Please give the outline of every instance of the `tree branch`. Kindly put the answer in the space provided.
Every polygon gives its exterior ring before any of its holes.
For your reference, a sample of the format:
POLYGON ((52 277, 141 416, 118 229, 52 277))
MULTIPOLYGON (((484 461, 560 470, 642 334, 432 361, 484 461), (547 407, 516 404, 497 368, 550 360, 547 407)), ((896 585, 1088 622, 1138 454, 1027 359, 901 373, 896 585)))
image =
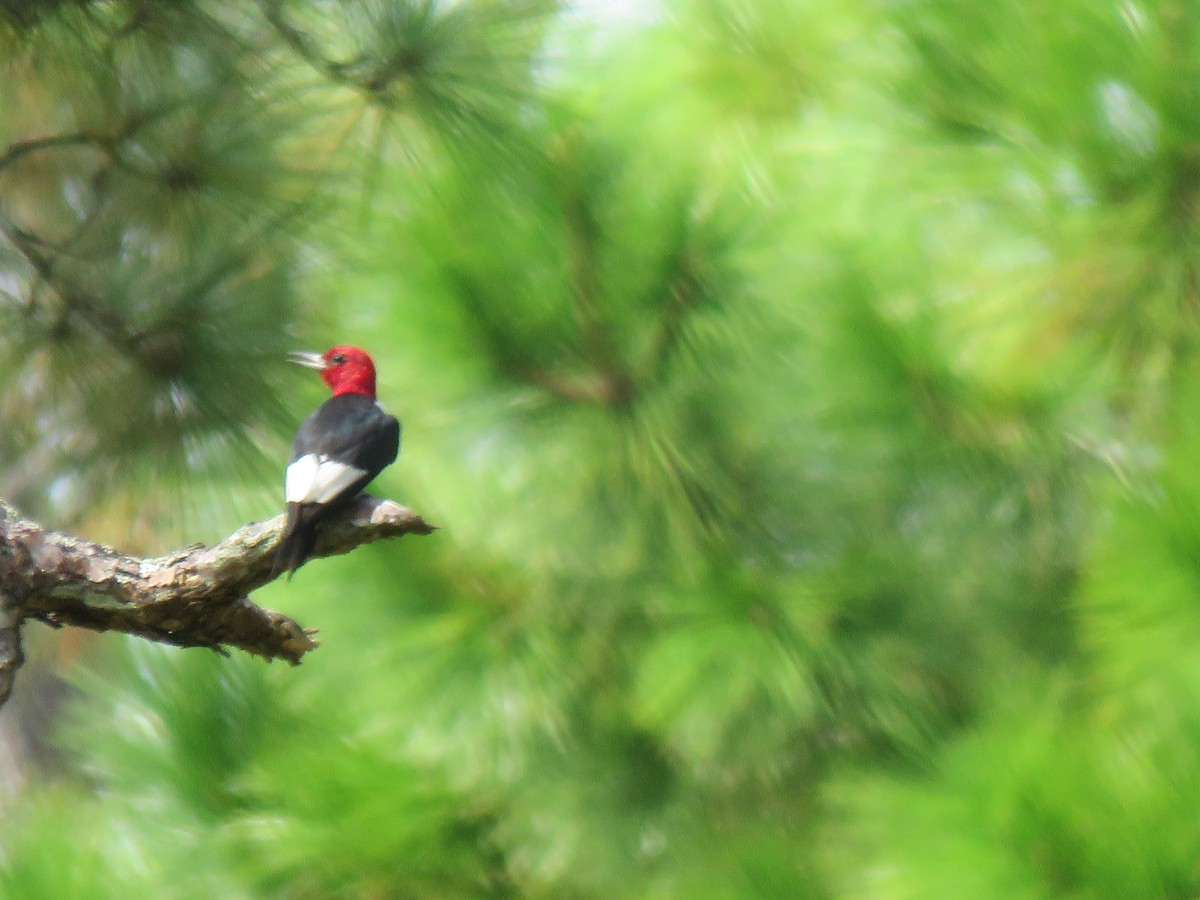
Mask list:
POLYGON ((103 141, 97 134, 81 131, 76 133, 61 134, 21 141, 10 144, 0 155, 0 171, 27 155, 35 152, 69 146, 102 145, 103 141))
POLYGON ((603 300, 597 256, 599 229, 595 213, 581 185, 576 182, 573 169, 565 164, 566 182, 563 189, 563 206, 567 243, 567 251, 576 321, 580 331, 586 356, 605 384, 602 394, 606 403, 618 409, 627 409, 632 405, 636 389, 632 375, 621 357, 602 308, 603 300))
MULTIPOLYGON (((225 647, 236 647, 268 659, 281 658, 295 664, 317 644, 309 632, 290 618, 253 604, 246 595, 272 580, 273 555, 283 529, 284 516, 248 524, 211 548, 198 545, 168 556, 149 558, 127 556, 99 544, 43 528, 0 501, 0 705, 4 701, 20 662, 19 628, 22 621, 31 617, 55 626, 74 625, 101 631, 120 631, 179 646, 204 646, 223 653, 225 647)), ((414 512, 389 500, 362 495, 349 507, 323 525, 314 557, 342 554, 362 544, 406 534, 429 534, 435 529, 414 512)))
POLYGON ((8 699, 18 670, 24 661, 20 641, 20 615, 7 592, 0 589, 0 706, 8 699))
POLYGON ((343 86, 361 89, 368 87, 351 75, 351 71, 354 67, 354 62, 338 62, 330 60, 323 56, 313 39, 288 21, 283 9, 281 0, 259 0, 258 5, 265 18, 289 47, 305 62, 316 71, 333 82, 343 86))

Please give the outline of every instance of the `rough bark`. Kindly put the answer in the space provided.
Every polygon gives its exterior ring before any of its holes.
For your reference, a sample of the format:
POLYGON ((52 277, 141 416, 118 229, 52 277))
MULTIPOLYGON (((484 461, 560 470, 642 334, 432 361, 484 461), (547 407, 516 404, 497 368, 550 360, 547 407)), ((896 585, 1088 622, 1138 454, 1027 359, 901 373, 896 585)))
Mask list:
MULTIPOLYGON (((41 527, 0 501, 0 705, 6 699, 21 661, 20 624, 31 617, 55 626, 74 625, 101 631, 120 631, 179 646, 203 646, 222 652, 233 646, 269 659, 282 658, 294 664, 317 645, 311 632, 284 615, 256 606, 247 595, 272 580, 273 552, 281 535, 284 517, 248 524, 212 547, 197 545, 167 556, 144 558, 125 555, 108 547, 41 527)), ((365 543, 406 534, 430 534, 434 529, 415 513, 391 501, 364 496, 324 524, 313 558, 341 554, 365 543)))
POLYGON ((11 692, 17 671, 23 663, 20 638, 20 613, 0 584, 0 706, 6 701, 11 692))

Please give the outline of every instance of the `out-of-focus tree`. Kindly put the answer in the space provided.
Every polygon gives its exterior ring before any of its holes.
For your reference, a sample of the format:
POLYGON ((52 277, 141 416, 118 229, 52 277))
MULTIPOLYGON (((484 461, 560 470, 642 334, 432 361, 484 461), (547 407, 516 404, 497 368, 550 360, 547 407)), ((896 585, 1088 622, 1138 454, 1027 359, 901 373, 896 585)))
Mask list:
POLYGON ((1194 740, 1200 725, 1197 432, 1197 46, 1200 14, 1187 3, 873 2, 675 0, 630 12, 533 2, 129 3, 24 4, 4 14, 0 168, 2 494, 40 515, 150 546, 175 529, 208 537, 252 507, 271 511, 283 434, 315 393, 274 365, 294 339, 361 342, 377 356, 382 400, 405 420, 405 452, 380 483, 444 527, 435 539, 312 564, 268 599, 320 628, 323 647, 295 672, 200 653, 111 646, 92 657, 59 738, 70 777, 13 799, 0 845, 0 886, 14 896, 824 897, 1194 896, 1200 838, 1188 799, 1200 780, 1194 740))

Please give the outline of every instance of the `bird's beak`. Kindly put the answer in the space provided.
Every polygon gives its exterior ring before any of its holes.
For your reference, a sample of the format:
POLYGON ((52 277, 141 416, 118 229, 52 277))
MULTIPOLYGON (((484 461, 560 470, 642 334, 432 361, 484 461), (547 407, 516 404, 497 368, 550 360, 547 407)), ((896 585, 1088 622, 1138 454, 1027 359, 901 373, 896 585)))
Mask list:
POLYGON ((308 351, 290 351, 288 355, 291 362, 307 367, 319 370, 323 370, 327 368, 329 364, 320 353, 308 351))

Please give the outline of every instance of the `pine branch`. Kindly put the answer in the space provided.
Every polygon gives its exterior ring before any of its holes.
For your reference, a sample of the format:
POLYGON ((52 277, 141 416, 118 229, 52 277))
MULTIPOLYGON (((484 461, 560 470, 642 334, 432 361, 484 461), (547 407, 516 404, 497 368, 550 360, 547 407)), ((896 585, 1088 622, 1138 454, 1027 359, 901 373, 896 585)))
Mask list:
POLYGON ((658 321, 654 331, 646 361, 643 367, 649 380, 660 380, 667 368, 676 349, 680 343, 690 314, 701 304, 705 293, 704 281, 696 255, 686 248, 682 248, 675 263, 675 270, 668 280, 658 321))
POLYGON ((0 171, 32 153, 64 147, 75 147, 88 145, 104 147, 105 141, 98 135, 84 131, 54 135, 20 141, 10 144, 0 155, 0 171))
POLYGON ((575 315, 587 357, 605 384, 602 394, 608 404, 619 409, 627 409, 632 405, 636 389, 632 375, 621 358, 602 310, 602 292, 597 255, 599 228, 584 192, 578 184, 567 183, 563 200, 569 264, 571 276, 575 315))
POLYGON ((258 5, 266 20, 292 51, 317 72, 335 83, 343 86, 365 90, 367 86, 354 77, 351 73, 361 61, 339 62, 325 58, 313 39, 307 34, 289 22, 283 9, 282 0, 259 0, 258 5))
POLYGON ((18 670, 24 661, 20 640, 20 613, 8 591, 4 590, 0 592, 0 707, 8 699, 18 670))
MULTIPOLYGON (((72 625, 103 631, 119 631, 178 646, 201 646, 223 653, 225 647, 235 647, 268 659, 283 658, 294 664, 317 645, 310 632, 290 618, 251 603, 247 594, 272 580, 273 553, 282 533, 284 516, 248 524, 211 548, 198 545, 168 556, 152 558, 131 557, 90 541, 43 528, 0 501, 0 705, 4 702, 21 661, 19 631, 22 621, 33 618, 55 626, 72 625)), ((435 530, 416 513, 391 501, 362 495, 346 510, 323 525, 314 557, 342 554, 362 544, 406 534, 428 534, 435 530)))

